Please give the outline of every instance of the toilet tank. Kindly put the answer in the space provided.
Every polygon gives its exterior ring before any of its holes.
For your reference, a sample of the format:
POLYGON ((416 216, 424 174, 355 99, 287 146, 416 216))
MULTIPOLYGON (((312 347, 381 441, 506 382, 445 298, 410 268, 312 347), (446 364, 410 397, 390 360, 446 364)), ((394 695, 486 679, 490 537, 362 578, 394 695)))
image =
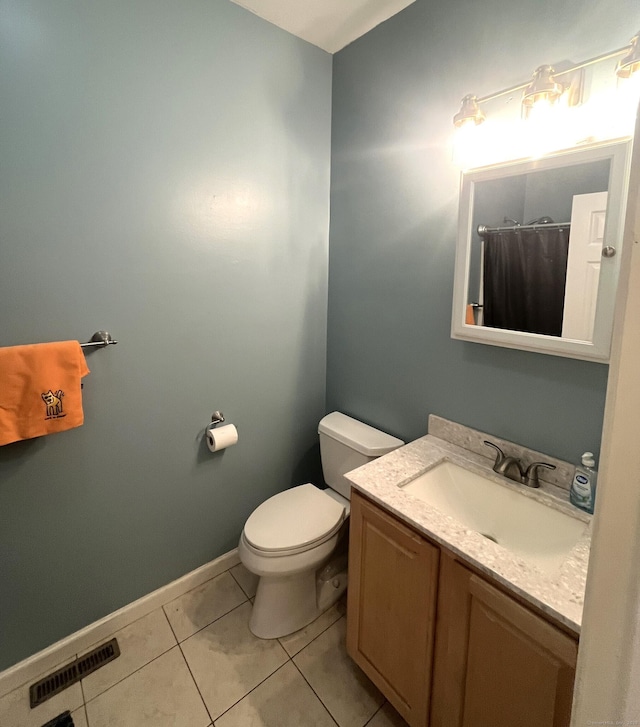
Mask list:
POLYGON ((339 412, 334 412, 325 416, 320 422, 318 427, 321 456, 324 477, 326 484, 345 498, 350 499, 350 483, 345 479, 344 474, 404 445, 403 441, 339 412))

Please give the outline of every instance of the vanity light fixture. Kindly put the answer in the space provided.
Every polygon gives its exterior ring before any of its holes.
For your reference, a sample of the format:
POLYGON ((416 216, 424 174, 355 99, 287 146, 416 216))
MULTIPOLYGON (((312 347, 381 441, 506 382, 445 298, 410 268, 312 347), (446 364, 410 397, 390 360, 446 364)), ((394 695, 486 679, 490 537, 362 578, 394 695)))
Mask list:
POLYGON ((529 109, 540 103, 547 103, 551 105, 561 96, 565 89, 564 85, 557 82, 554 77, 555 69, 549 65, 541 65, 535 71, 533 75, 533 79, 524 90, 522 100, 523 108, 529 109))
POLYGON ((628 78, 640 70, 640 32, 634 36, 630 42, 627 53, 618 63, 616 69, 616 75, 620 78, 628 78))
POLYGON ((479 107, 477 96, 472 94, 467 94, 462 100, 460 111, 453 117, 453 122, 455 127, 460 128, 467 125, 479 125, 485 121, 485 115, 479 107))
POLYGON ((460 110, 453 118, 454 127, 459 128, 469 125, 477 126, 483 123, 486 117, 479 105, 500 97, 523 91, 522 103, 526 117, 537 102, 545 102, 552 106, 563 94, 568 94, 568 106, 577 106, 580 102, 582 79, 580 72, 588 66, 622 55, 616 67, 617 78, 626 79, 637 73, 640 75, 640 32, 638 32, 626 46, 590 59, 565 70, 557 71, 550 65, 539 66, 534 73, 532 81, 514 86, 479 98, 471 93, 463 98, 460 110))

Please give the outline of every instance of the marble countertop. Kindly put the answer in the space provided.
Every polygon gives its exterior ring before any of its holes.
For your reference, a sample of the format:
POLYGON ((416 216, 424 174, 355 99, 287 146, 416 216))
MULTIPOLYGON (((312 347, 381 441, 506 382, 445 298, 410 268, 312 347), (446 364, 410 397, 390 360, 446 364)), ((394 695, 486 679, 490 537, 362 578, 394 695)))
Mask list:
POLYGON ((354 487, 424 535, 446 547, 465 561, 474 566, 575 632, 580 632, 591 535, 591 517, 569 504, 567 491, 544 482, 535 490, 509 481, 493 472, 490 459, 431 435, 427 435, 351 472, 346 476, 354 487), (545 572, 402 489, 403 485, 443 461, 450 461, 495 481, 520 493, 525 497, 530 497, 581 520, 587 527, 583 536, 559 568, 551 572, 545 572))

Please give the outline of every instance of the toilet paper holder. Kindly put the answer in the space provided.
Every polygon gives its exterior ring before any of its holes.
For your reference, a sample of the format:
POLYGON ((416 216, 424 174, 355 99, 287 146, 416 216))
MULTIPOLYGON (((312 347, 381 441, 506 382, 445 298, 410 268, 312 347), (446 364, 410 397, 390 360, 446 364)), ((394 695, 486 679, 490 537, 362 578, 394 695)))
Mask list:
POLYGON ((217 410, 212 413, 211 419, 211 426, 214 427, 224 422, 225 422, 225 418, 222 412, 217 410))

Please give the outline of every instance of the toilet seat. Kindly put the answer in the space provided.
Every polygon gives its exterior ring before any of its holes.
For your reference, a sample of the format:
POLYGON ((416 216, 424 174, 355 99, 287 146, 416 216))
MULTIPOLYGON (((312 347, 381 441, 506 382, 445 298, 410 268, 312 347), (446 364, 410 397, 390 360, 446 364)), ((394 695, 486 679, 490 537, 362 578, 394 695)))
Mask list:
POLYGON ((275 495, 264 502, 254 511, 245 524, 243 535, 246 544, 264 556, 282 556, 307 551, 320 545, 334 536, 342 525, 346 518, 346 510, 343 505, 308 482, 275 495))

